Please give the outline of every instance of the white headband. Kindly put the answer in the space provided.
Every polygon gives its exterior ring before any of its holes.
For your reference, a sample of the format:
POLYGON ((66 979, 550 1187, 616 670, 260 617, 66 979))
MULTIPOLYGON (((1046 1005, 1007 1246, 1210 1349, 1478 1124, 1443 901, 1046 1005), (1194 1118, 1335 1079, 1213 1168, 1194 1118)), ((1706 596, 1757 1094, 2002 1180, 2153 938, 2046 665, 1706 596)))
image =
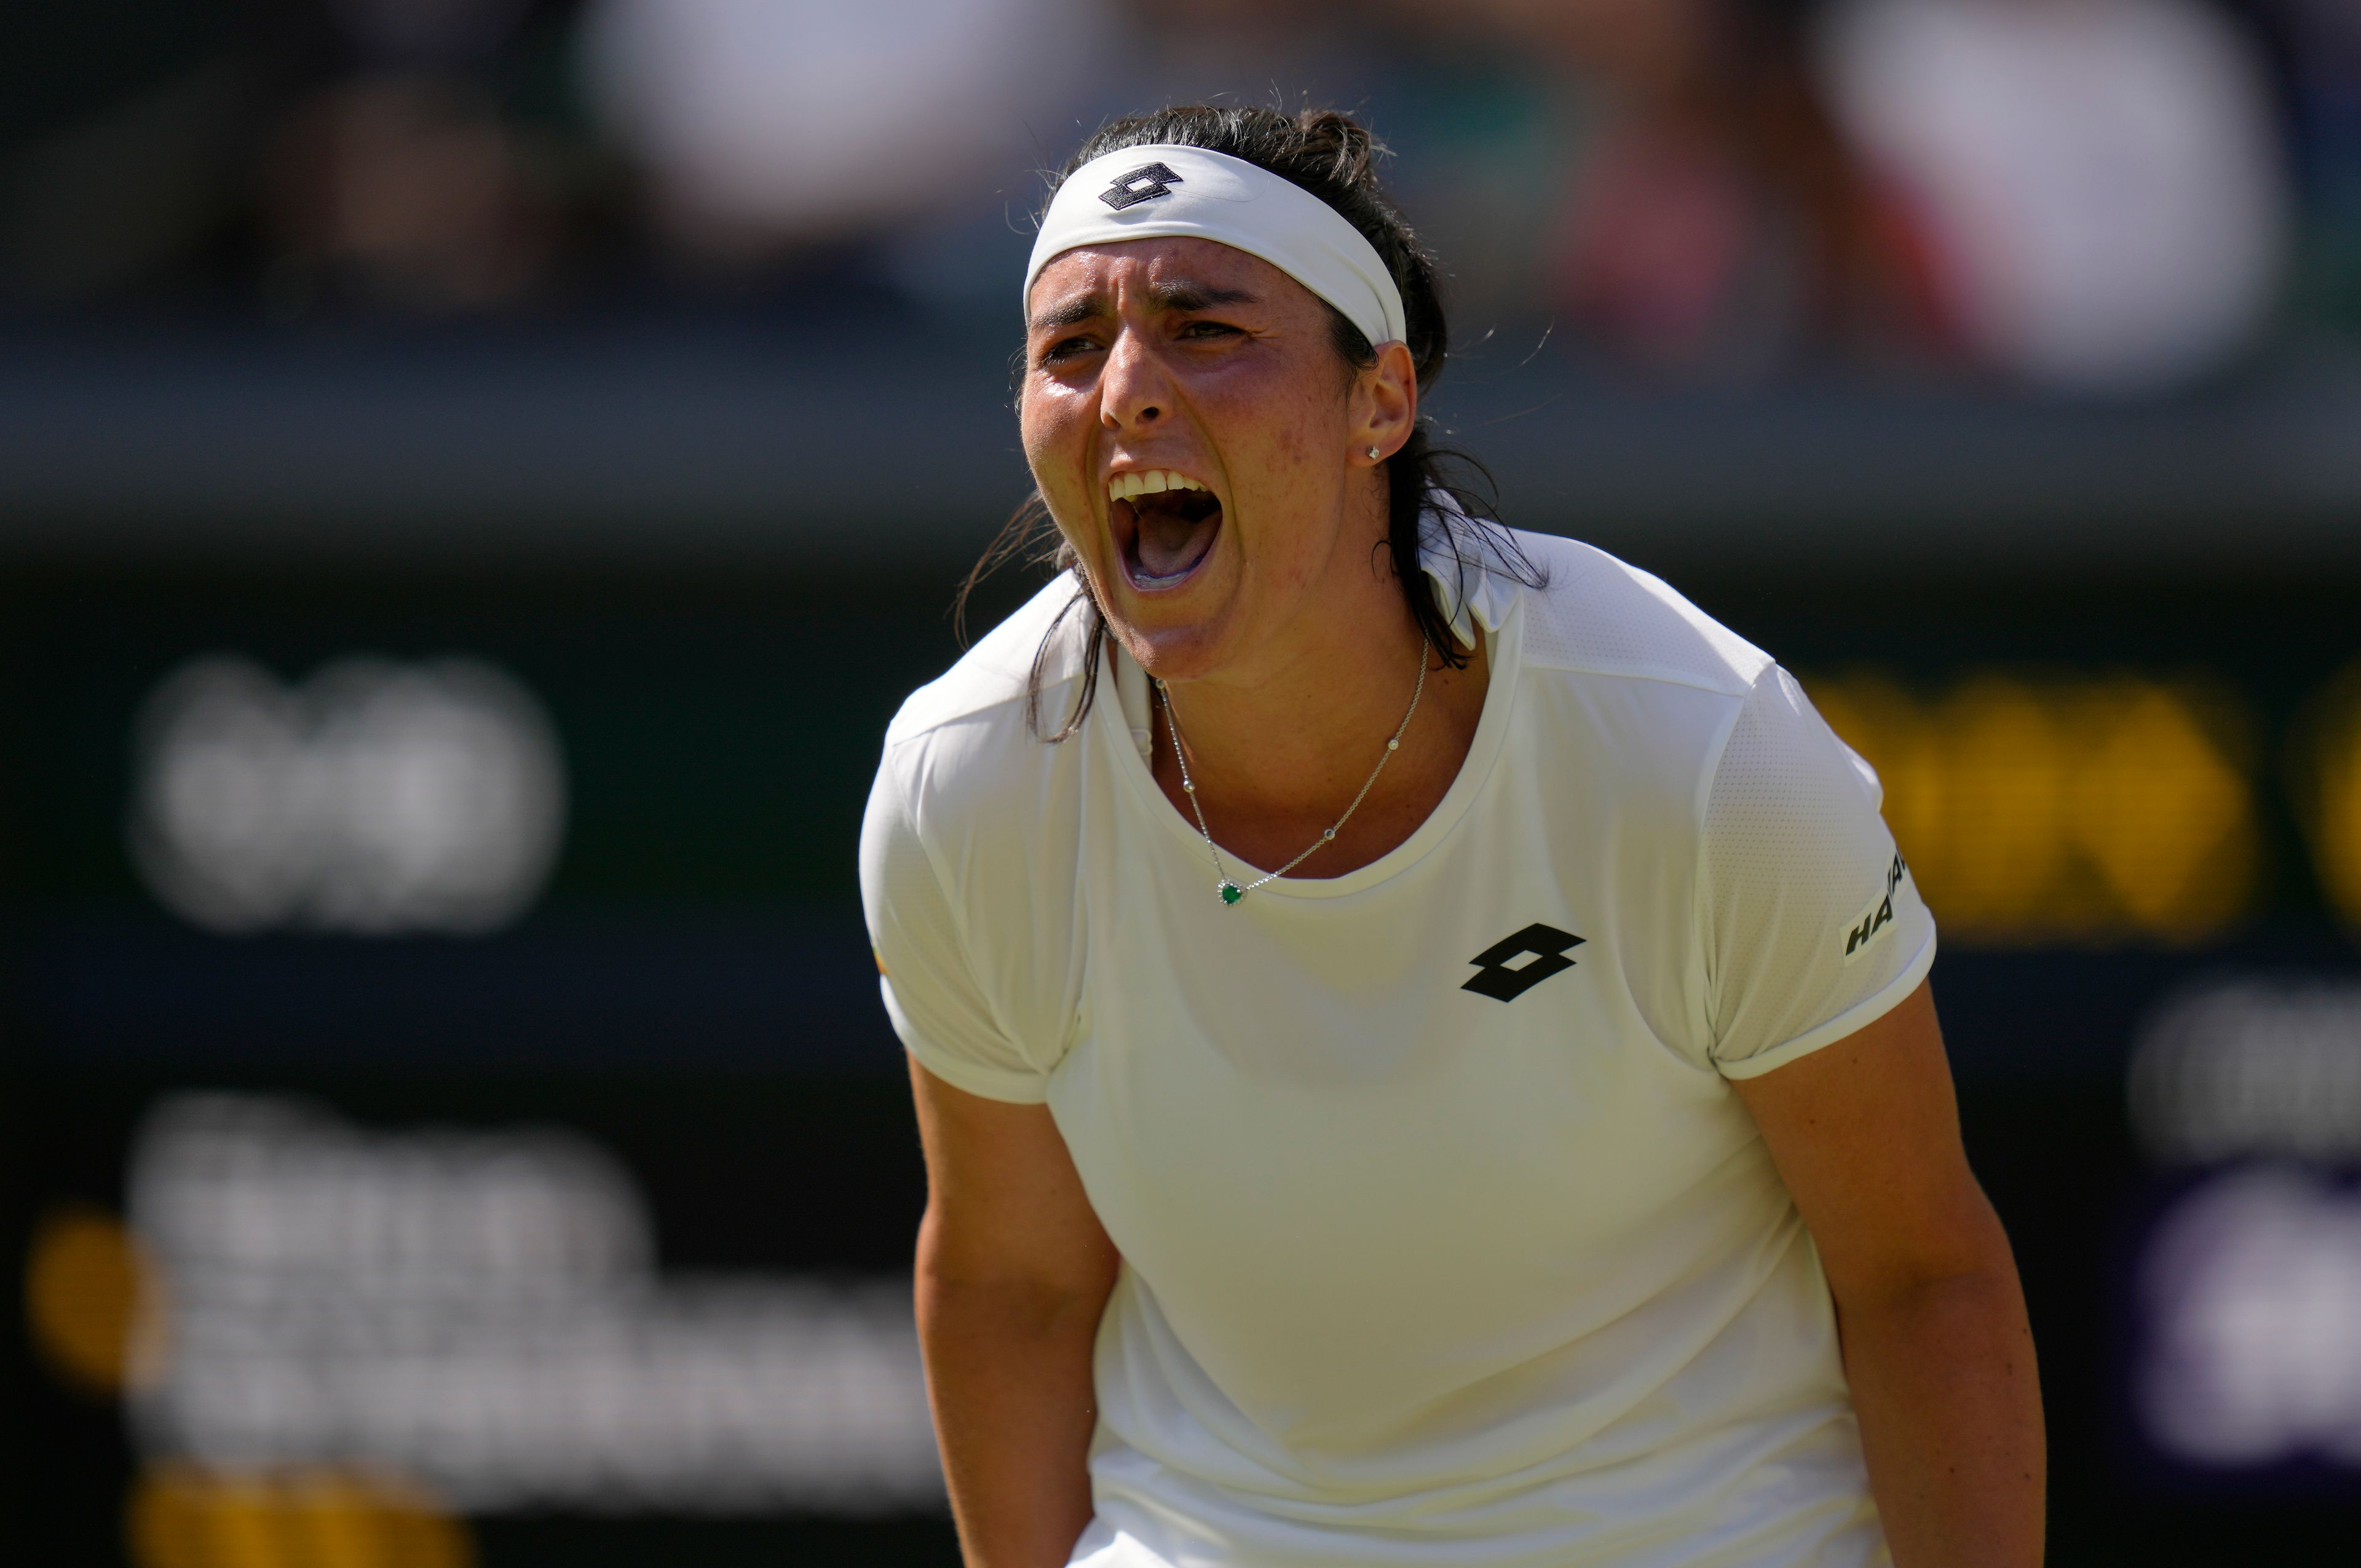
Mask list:
POLYGON ((1165 236, 1210 239, 1256 256, 1280 269, 1351 320, 1373 346, 1407 338, 1400 292, 1369 242, 1333 207, 1295 183, 1236 158, 1194 147, 1156 144, 1122 148, 1082 166, 1059 187, 1047 210, 1026 273, 1020 306, 1027 305, 1032 284, 1051 259, 1076 247, 1165 236))

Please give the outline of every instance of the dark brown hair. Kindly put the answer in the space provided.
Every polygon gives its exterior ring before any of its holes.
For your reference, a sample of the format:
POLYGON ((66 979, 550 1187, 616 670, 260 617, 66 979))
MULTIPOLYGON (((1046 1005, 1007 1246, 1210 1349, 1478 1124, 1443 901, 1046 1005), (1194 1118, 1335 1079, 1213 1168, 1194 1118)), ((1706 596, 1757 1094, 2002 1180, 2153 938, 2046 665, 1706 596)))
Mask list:
MULTIPOLYGON (((1084 141, 1049 180, 1049 193, 1081 165, 1127 147, 1155 144, 1191 146, 1240 159, 1299 185, 1334 208, 1367 239, 1391 275, 1402 297, 1407 337, 1422 401, 1442 372, 1449 345, 1436 261, 1379 185, 1375 164, 1387 151, 1364 126, 1342 112, 1308 109, 1293 115, 1250 106, 1178 105, 1111 122, 1084 141)), ((1466 663, 1420 559, 1439 494, 1459 510, 1447 534, 1463 575, 1490 565, 1538 587, 1542 576, 1494 517, 1488 476, 1473 459, 1433 444, 1431 422, 1422 415, 1407 442, 1386 462, 1389 501, 1388 554, 1412 617, 1440 657, 1455 668, 1466 663)), ((1094 703, 1101 653, 1111 632, 1071 546, 1058 537, 1038 488, 1015 512, 962 584, 954 608, 963 631, 964 609, 976 586, 996 568, 1019 557, 1075 573, 1076 591, 1047 630, 1034 660, 1027 685, 1027 720, 1034 732, 1055 743, 1076 733, 1094 703), (1082 683, 1061 727, 1044 735, 1039 702, 1049 653, 1068 616, 1084 617, 1086 645, 1082 683)), ((1339 356, 1356 370, 1376 365, 1376 349, 1350 319, 1330 305, 1332 334, 1339 356)))

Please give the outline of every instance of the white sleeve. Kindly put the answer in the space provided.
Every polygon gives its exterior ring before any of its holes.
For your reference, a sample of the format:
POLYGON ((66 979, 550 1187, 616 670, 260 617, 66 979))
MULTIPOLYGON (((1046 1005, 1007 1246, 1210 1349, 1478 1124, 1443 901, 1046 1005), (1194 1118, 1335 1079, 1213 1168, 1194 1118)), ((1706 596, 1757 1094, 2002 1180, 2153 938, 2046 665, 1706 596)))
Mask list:
POLYGON ((1882 789, 1873 771, 1829 729, 1790 674, 1775 667, 1764 673, 1746 700, 1720 756, 1705 812, 1701 878, 1715 1065, 1725 1077, 1741 1080, 1772 1070, 1861 1029, 1905 998, 1927 974, 1935 954, 1934 923, 1880 813, 1882 789))
POLYGON ((934 1075, 967 1092, 999 1101, 1035 1104, 1047 1099, 1048 1080, 1009 1037, 975 975, 951 905, 902 793, 889 753, 873 786, 861 836, 860 870, 864 909, 888 1016, 906 1049, 934 1075))

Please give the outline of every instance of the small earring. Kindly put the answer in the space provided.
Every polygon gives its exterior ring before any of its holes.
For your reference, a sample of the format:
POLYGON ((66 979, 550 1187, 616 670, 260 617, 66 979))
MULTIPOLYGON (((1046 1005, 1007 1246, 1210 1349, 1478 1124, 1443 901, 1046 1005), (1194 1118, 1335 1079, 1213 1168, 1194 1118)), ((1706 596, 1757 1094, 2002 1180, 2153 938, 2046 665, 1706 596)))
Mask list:
POLYGON ((1367 455, 1373 461, 1380 460, 1382 455, 1378 446, 1372 444, 1367 448, 1367 455))

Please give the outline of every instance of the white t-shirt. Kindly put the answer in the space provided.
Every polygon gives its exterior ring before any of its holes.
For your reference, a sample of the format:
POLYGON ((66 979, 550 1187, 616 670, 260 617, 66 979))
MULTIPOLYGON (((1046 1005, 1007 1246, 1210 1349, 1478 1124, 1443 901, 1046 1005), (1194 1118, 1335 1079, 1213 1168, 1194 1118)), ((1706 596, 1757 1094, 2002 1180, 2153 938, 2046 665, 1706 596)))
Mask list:
MULTIPOLYGON (((930 1072, 978 1096, 1049 1104, 1096 1212, 1125 1260, 1095 1344, 1094 1520, 1073 1556, 1093 1568, 1360 1568, 1396 1563, 1844 1567, 1884 1561, 1823 1275, 1810 1239, 1730 1081, 1771 1070, 1861 1028, 1913 991, 1933 961, 1934 927, 1881 819, 1876 775, 1827 729, 1790 675, 1654 579, 1587 545, 1520 534, 1545 587, 1478 568, 1451 604, 1462 637, 1490 636, 1491 683, 1470 752, 1442 804, 1402 845, 1345 876, 1284 878, 1225 907, 1199 835, 1151 780, 1146 677, 1115 654, 1081 732, 1053 746, 1027 729, 1025 678, 1071 582, 1058 581, 906 703, 891 728, 862 834, 862 889, 894 1026, 930 1072)), ((1050 652, 1040 711, 1061 724, 1080 674, 1077 615, 1050 652)), ((1464 576, 1431 554, 1426 569, 1446 586, 1464 576)))

